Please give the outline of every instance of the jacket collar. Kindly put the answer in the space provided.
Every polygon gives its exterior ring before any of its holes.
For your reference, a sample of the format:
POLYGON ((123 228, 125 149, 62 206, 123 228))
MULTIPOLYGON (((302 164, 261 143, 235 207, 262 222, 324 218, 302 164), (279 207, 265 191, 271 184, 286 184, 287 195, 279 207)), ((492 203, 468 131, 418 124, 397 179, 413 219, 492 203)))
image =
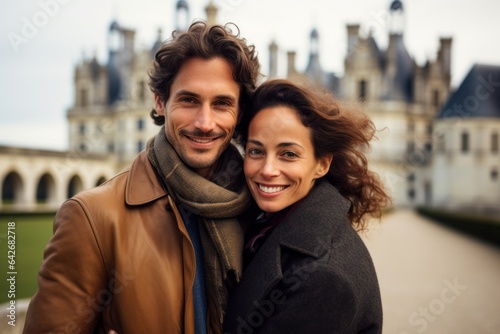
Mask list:
POLYGON ((155 172, 147 157, 147 151, 142 151, 133 162, 130 168, 127 179, 125 194, 125 202, 129 205, 140 205, 148 203, 158 199, 167 195, 166 191, 161 185, 155 172))

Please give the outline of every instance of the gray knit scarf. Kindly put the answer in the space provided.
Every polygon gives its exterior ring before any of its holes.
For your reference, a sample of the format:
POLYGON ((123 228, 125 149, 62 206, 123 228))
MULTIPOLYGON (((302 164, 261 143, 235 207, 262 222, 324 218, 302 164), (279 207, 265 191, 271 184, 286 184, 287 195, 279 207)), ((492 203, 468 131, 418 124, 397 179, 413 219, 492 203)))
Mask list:
POLYGON ((236 147, 230 145, 219 159, 219 170, 215 172, 211 180, 207 180, 187 167, 167 140, 163 126, 157 136, 150 140, 148 144, 148 158, 158 175, 168 193, 173 199, 179 209, 198 216, 200 235, 204 252, 207 297, 209 302, 209 315, 211 332, 221 332, 221 326, 228 292, 227 287, 228 280, 239 281, 242 271, 243 232, 236 216, 243 214, 250 204, 250 195, 242 171, 242 158, 236 147))

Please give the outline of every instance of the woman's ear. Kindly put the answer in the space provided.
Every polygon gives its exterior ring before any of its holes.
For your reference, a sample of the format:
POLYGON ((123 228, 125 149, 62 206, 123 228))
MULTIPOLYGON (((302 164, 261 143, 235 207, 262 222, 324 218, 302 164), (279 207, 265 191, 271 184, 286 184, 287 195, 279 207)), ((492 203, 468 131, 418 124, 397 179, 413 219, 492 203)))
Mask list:
POLYGON ((328 172, 330 168, 333 157, 330 153, 318 159, 316 175, 316 178, 320 178, 326 175, 328 172))

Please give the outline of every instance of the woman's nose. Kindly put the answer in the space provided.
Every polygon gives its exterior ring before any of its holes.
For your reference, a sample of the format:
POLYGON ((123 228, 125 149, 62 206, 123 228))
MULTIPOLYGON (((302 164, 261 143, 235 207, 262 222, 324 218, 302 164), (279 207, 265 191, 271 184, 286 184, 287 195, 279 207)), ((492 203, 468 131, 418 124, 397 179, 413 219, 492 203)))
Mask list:
POLYGON ((267 177, 271 177, 279 175, 280 171, 279 170, 279 165, 276 160, 272 157, 268 156, 264 161, 261 169, 261 173, 262 175, 267 177))

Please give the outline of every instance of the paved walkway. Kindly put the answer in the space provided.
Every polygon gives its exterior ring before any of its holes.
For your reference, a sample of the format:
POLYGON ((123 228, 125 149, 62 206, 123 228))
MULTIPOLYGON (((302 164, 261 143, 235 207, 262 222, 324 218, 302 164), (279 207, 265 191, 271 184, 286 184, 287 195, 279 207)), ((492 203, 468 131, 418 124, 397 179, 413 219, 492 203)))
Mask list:
POLYGON ((372 255, 379 277, 384 309, 384 334, 411 334, 415 333, 438 334, 500 334, 500 249, 434 223, 410 210, 399 210, 384 217, 381 224, 374 223, 364 239, 372 255))

